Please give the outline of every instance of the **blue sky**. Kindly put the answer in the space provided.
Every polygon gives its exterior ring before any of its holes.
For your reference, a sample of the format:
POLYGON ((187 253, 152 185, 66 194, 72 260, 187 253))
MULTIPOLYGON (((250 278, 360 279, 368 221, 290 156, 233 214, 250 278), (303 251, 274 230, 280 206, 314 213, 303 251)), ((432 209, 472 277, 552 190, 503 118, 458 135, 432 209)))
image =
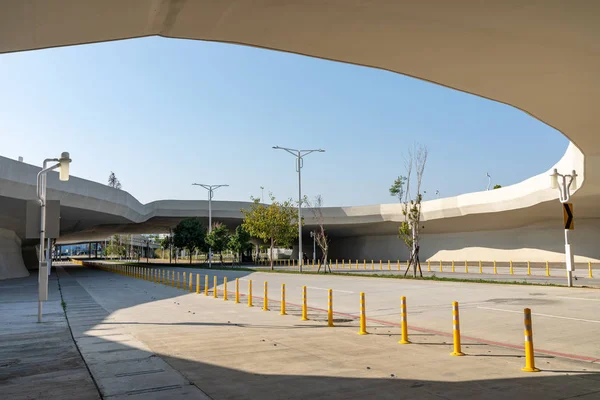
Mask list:
POLYGON ((488 171, 494 184, 510 185, 550 168, 561 156, 569 143, 559 132, 511 107, 393 73, 312 58, 240 46, 154 37, 141 39, 0 55, 0 155, 12 158, 23 156, 26 162, 39 165, 43 159, 69 150, 73 160, 71 174, 104 184, 113 170, 127 191, 144 203, 161 199, 206 199, 205 189, 190 186, 193 182, 231 185, 218 191, 214 199, 244 201, 260 194, 260 185, 280 199, 297 196, 297 176, 292 155, 270 149, 275 145, 298 148, 324 148, 326 153, 308 155, 303 168, 303 193, 311 197, 321 193, 327 206, 394 203, 387 190, 396 176, 404 173, 404 156, 415 141, 429 147, 429 158, 423 182, 429 200, 438 189, 443 197, 486 189, 488 171))

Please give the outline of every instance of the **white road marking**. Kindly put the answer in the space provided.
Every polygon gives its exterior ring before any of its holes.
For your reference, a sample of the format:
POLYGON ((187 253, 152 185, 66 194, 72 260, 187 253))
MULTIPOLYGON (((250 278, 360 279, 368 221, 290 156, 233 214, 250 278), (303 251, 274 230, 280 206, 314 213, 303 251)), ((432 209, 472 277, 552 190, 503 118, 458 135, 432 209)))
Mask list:
MULTIPOLYGON (((571 320, 585 322, 595 323, 599 323, 600 325, 600 320, 592 320, 560 316, 553 315, 538 313, 532 313, 532 315, 553 318, 571 320)), ((524 312, 522 311, 510 310, 502 309, 487 307, 477 307, 478 309, 482 309, 489 310, 505 312, 522 314, 524 312)))
POLYGON ((599 301, 600 303, 600 299, 582 298, 577 297, 559 296, 554 296, 558 298, 569 299, 577 300, 594 301, 599 301))

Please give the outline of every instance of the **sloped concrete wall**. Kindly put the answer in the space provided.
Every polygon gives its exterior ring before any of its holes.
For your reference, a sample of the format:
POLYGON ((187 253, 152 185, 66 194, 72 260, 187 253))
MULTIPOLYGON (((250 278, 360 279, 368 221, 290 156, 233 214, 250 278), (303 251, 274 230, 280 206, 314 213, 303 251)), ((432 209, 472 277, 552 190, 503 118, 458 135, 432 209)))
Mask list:
POLYGON ((23 261, 21 246, 21 241, 18 237, 15 232, 0 228, 0 280, 7 279, 25 277, 29 275, 29 273, 23 261))

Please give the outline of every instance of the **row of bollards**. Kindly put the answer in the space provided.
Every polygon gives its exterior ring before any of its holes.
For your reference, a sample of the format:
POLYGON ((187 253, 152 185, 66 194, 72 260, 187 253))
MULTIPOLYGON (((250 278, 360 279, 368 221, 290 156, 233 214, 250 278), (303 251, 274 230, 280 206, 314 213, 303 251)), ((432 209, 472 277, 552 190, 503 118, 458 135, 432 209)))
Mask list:
MULTIPOLYGON (((179 271, 160 270, 142 267, 122 265, 109 266, 102 264, 98 268, 127 276, 154 282, 194 292, 193 283, 193 273, 186 274, 184 271, 181 276, 179 271)), ((522 370, 528 372, 536 372, 540 370, 535 367, 531 310, 527 307, 524 311, 524 332, 525 366, 522 370)), ((455 300, 452 304, 453 351, 451 356, 464 356, 461 346, 461 340, 459 310, 459 304, 455 300)), ((408 328, 408 317, 406 297, 402 296, 400 300, 400 323, 401 333, 400 344, 410 344, 408 328)), ((361 291, 360 296, 359 325, 359 335, 368 335, 365 293, 361 291)), ((333 290, 328 288, 327 317, 327 326, 334 327, 333 312, 333 290)), ((307 286, 302 286, 301 320, 308 321, 307 286)), ((280 315, 286 315, 286 291, 285 284, 281 285, 280 315)), ((263 311, 269 311, 268 284, 265 280, 263 292, 263 311)), ((247 295, 247 306, 253 308, 252 280, 248 280, 247 295)), ((218 277, 213 276, 213 298, 219 298, 218 277)), ((235 279, 235 303, 240 303, 240 293, 239 278, 235 279)), ((195 291, 199 295, 202 291, 200 274, 196 274, 195 282, 196 286, 195 291)), ((227 277, 223 277, 223 300, 228 301, 227 277)), ((209 297, 209 275, 207 274, 204 281, 204 295, 209 297)))

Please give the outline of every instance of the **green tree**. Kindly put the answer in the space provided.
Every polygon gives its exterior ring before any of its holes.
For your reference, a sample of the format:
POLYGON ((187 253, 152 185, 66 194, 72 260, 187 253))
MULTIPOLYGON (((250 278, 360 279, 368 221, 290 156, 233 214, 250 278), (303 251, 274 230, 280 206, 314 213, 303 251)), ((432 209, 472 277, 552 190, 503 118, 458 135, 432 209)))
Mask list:
POLYGON ((230 240, 230 236, 229 231, 225 225, 217 222, 213 226, 210 233, 207 234, 205 242, 213 251, 219 253, 220 261, 222 265, 223 262, 222 252, 227 249, 230 240))
POLYGON ((503 187, 499 184, 495 184, 497 185, 494 185, 493 189, 498 189, 503 187))
POLYGON ((206 246, 205 242, 206 236, 206 230, 200 218, 188 218, 181 221, 173 230, 173 244, 176 248, 183 249, 185 248, 189 253, 189 262, 191 265, 192 259, 192 255, 195 249, 204 249, 206 246))
POLYGON ((397 197, 399 202, 402 203, 404 198, 405 192, 405 186, 407 179, 405 176, 398 176, 394 181, 393 185, 390 187, 389 192, 391 196, 397 197))
MULTIPOLYGON (((162 257, 160 258, 164 258, 164 250, 169 250, 169 255, 172 253, 170 253, 172 244, 172 237, 170 236, 166 236, 160 241, 160 245, 163 250, 162 253, 162 257)), ((171 256, 170 256, 169 256, 169 260, 171 263, 171 256)))
POLYGON ((108 179, 108 185, 111 187, 119 190, 122 189, 122 186, 120 182, 116 176, 114 172, 111 171, 111 172, 108 179))
POLYGON ((291 199, 281 203, 276 201, 274 196, 270 193, 271 204, 265 205, 260 203, 260 199, 252 197, 253 203, 249 209, 242 209, 241 211, 244 215, 244 221, 242 225, 247 232, 254 237, 258 238, 269 244, 270 248, 270 262, 271 270, 274 270, 273 261, 273 250, 275 246, 284 247, 290 247, 298 235, 298 231, 297 226, 298 222, 297 209, 295 208, 291 199))
POLYGON ((251 235, 244 229, 243 225, 239 225, 236 229, 234 234, 230 236, 229 249, 241 259, 241 255, 246 251, 253 247, 251 243, 250 244, 251 235))
POLYGON ((119 235, 113 235, 110 242, 107 244, 106 251, 106 255, 109 256, 114 256, 121 257, 126 255, 126 246, 122 245, 120 240, 119 235))

